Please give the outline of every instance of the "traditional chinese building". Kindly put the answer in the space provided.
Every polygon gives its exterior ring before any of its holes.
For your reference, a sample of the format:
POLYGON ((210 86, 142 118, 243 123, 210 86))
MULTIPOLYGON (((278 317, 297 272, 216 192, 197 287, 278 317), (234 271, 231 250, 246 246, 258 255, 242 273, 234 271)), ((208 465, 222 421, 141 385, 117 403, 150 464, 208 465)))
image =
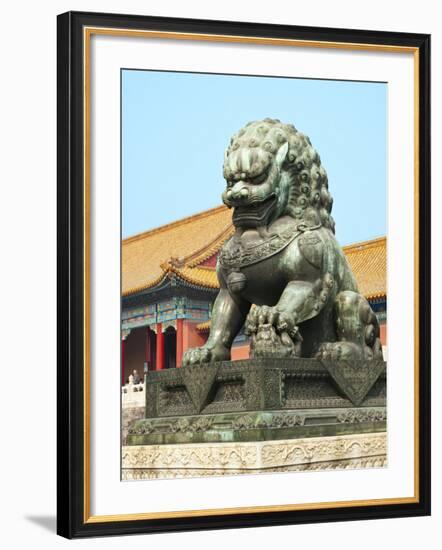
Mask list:
MULTIPOLYGON (((218 251, 226 239, 233 234, 230 211, 224 206, 220 206, 125 239, 122 244, 122 374, 123 384, 135 368, 141 374, 146 362, 149 369, 179 368, 183 351, 190 347, 200 346, 206 341, 210 326, 211 307, 219 289, 215 269, 218 251)), ((386 347, 386 239, 384 237, 343 247, 357 281, 360 292, 367 298, 378 317, 381 327, 381 342, 386 347)), ((242 333, 236 338, 232 351, 232 360, 248 358, 248 344, 246 336, 242 333)))

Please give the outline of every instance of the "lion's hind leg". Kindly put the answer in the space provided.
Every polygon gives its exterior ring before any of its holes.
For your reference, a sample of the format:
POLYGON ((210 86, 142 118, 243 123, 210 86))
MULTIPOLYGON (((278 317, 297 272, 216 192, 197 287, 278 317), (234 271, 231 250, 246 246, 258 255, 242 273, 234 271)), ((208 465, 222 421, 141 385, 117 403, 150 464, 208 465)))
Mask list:
POLYGON ((379 334, 379 325, 377 319, 368 302, 362 295, 353 291, 341 291, 336 297, 334 307, 335 326, 337 337, 337 342, 324 343, 319 347, 316 357, 326 359, 367 359, 382 358, 382 349, 379 334))

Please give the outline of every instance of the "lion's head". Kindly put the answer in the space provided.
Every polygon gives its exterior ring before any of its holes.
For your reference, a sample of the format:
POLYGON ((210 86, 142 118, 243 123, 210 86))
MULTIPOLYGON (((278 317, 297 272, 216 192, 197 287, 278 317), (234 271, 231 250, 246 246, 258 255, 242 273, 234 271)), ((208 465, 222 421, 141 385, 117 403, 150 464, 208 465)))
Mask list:
POLYGON ((284 124, 277 120, 267 118, 261 121, 250 122, 232 137, 230 144, 225 153, 224 174, 227 184, 222 196, 224 204, 234 208, 233 222, 236 227, 254 227, 267 225, 281 216, 288 215, 309 225, 321 224, 334 232, 334 221, 330 213, 333 200, 328 190, 328 181, 326 172, 321 165, 320 157, 312 146, 309 138, 300 132, 292 125, 284 124))

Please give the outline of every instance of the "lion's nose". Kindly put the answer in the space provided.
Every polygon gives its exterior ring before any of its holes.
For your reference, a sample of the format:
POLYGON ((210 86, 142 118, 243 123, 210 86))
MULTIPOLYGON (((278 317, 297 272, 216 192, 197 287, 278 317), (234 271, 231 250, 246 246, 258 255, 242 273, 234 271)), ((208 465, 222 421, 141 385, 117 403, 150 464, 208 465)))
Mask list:
POLYGON ((227 196, 228 198, 239 199, 247 199, 249 195, 249 191, 245 186, 236 184, 232 189, 227 192, 227 196), (229 195, 230 192, 230 197, 229 195))

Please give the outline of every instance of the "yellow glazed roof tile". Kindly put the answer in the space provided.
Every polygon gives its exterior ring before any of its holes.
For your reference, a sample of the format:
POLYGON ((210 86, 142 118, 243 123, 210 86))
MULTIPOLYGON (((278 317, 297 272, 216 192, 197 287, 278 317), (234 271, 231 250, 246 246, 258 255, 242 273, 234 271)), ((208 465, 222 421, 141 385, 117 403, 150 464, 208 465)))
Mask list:
POLYGON ((231 214, 225 206, 220 206, 123 240, 122 245, 122 289, 123 295, 133 294, 147 288, 154 286, 159 283, 166 274, 163 266, 171 262, 177 266, 185 264, 185 260, 189 257, 189 263, 193 263, 199 258, 194 254, 200 251, 202 257, 200 261, 204 261, 204 252, 210 257, 210 249, 215 254, 231 230, 231 214))
POLYGON ((344 252, 348 260, 357 281, 360 293, 369 299, 386 296, 387 286, 387 260, 386 237, 379 238, 362 242, 343 247, 344 252))
POLYGON ((196 329, 200 332, 207 332, 210 330, 211 322, 210 320, 203 322, 196 325, 196 329))

